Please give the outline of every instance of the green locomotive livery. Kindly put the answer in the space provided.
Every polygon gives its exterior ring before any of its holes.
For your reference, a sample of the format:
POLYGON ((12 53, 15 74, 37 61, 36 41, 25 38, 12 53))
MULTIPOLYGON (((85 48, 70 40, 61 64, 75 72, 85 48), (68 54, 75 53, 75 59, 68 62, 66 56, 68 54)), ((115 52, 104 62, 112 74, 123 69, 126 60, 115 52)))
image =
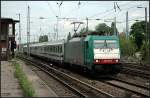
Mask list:
POLYGON ((119 63, 120 57, 120 51, 119 44, 119 40, 117 36, 98 36, 88 35, 87 37, 79 38, 81 37, 74 38, 65 43, 65 46, 64 61, 68 63, 78 65, 86 68, 92 71, 104 71, 108 70, 112 71, 119 70, 120 66, 120 61, 119 63))

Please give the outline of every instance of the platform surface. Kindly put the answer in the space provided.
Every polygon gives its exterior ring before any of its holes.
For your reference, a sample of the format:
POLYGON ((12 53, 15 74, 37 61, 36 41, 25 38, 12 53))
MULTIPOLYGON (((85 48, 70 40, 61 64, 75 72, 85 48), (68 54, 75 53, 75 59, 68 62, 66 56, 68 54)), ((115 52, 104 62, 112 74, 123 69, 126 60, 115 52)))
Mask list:
POLYGON ((30 65, 26 65, 25 62, 21 61, 22 60, 17 60, 17 61, 21 66, 23 70, 26 74, 29 80, 32 84, 32 85, 35 90, 37 97, 58 97, 56 93, 50 88, 48 87, 46 83, 44 83, 44 81, 39 78, 35 72, 31 70, 30 65))
POLYGON ((20 87, 18 79, 14 76, 14 68, 11 63, 12 62, 5 61, 1 61, 1 97, 23 97, 23 93, 21 87, 20 87))

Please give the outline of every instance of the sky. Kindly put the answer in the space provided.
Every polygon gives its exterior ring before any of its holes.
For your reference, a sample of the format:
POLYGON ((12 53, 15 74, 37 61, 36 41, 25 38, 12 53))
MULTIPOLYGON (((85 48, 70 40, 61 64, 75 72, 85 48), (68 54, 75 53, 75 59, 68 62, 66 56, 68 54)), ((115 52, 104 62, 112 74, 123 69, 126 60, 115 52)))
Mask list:
MULTIPOLYGON (((121 32, 125 31, 126 27, 126 13, 128 10, 129 26, 129 31, 131 26, 134 22, 137 22, 134 20, 141 20, 139 21, 145 20, 145 12, 144 8, 137 8, 137 6, 143 7, 147 7, 147 15, 149 15, 149 1, 79 1, 48 1, 1 1, 1 17, 12 18, 16 20, 20 19, 19 18, 17 14, 20 13, 21 17, 20 21, 21 25, 21 43, 26 43, 27 41, 27 11, 28 5, 30 8, 30 42, 37 41, 38 41, 39 36, 44 35, 48 35, 50 41, 55 39, 57 23, 57 17, 55 16, 58 16, 58 39, 66 39, 69 32, 73 35, 74 32, 72 22, 78 21, 79 22, 84 22, 80 26, 77 32, 80 31, 81 28, 86 27, 86 19, 88 16, 89 22, 88 20, 88 25, 89 29, 94 30, 96 25, 100 23, 105 23, 109 26, 111 26, 111 22, 115 21, 114 20, 115 15, 117 23, 116 26, 119 32, 121 32), (115 13, 114 6, 114 2, 117 2, 118 5, 121 10, 120 11, 117 7, 115 13), (40 17, 42 17, 45 19, 40 19, 40 17), (68 19, 63 19, 65 18, 70 18, 68 19), (96 20, 96 19, 100 19, 101 20, 96 20)), ((19 23, 16 23, 16 40, 18 43, 19 31, 19 23)), ((148 20, 149 22, 149 18, 147 18, 148 20)))

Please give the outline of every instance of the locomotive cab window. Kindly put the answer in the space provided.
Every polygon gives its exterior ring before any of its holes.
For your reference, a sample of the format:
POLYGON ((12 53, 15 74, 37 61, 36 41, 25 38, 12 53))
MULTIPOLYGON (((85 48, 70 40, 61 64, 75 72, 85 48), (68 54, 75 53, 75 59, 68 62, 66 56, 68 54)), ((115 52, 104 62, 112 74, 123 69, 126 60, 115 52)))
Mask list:
POLYGON ((102 48, 117 48, 117 44, 116 40, 96 40, 98 41, 94 41, 94 47, 95 49, 102 48))

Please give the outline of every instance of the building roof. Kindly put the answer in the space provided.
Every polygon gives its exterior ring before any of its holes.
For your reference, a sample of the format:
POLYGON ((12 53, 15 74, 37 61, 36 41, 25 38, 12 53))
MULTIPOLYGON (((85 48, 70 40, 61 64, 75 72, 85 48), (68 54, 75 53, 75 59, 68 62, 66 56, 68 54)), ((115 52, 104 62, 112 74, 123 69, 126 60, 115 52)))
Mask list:
POLYGON ((14 23, 19 22, 19 20, 15 20, 11 18, 7 18, 1 17, 0 19, 0 23, 1 22, 14 23))

